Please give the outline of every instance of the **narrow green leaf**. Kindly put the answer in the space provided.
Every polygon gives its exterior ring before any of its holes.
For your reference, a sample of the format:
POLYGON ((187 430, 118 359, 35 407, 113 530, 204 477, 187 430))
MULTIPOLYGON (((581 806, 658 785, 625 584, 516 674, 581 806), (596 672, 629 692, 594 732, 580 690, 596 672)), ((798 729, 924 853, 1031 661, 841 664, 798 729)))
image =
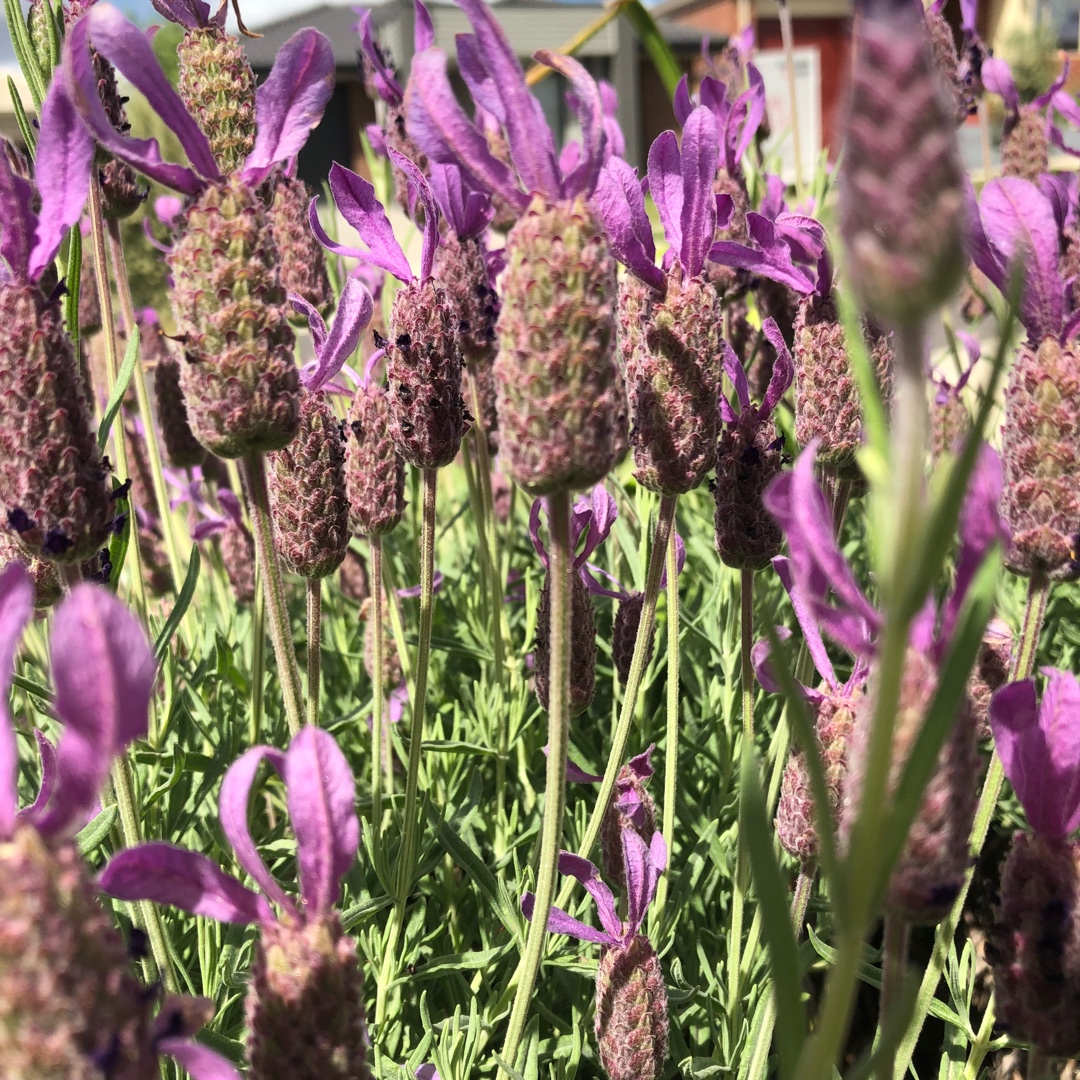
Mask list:
POLYGON ((513 947, 513 942, 506 942, 503 946, 486 950, 443 956, 417 967, 412 975, 404 975, 400 981, 406 982, 434 978, 441 978, 454 971, 475 970, 487 969, 509 952, 513 947))
POLYGON ((131 328, 123 362, 117 376, 117 380, 109 399, 98 431, 98 446, 101 451, 105 450, 113 423, 122 403, 124 395, 133 373, 138 358, 139 346, 139 330, 137 326, 131 328))
POLYGON ((4 0, 5 14, 12 43, 21 71, 26 80, 37 111, 40 111, 47 87, 47 82, 38 62, 36 54, 31 41, 27 24, 18 0, 4 0))
POLYGON ((81 232, 77 227, 68 231, 68 252, 65 277, 64 314, 65 321, 75 354, 79 356, 79 340, 80 336, 79 317, 79 299, 82 286, 81 276, 82 256, 82 239, 81 232))
POLYGON ((170 641, 188 608, 194 595, 201 568, 201 556, 197 545, 193 544, 186 577, 172 610, 155 643, 155 657, 160 665, 166 653, 170 641))
POLYGON ((81 855, 87 856, 94 852, 104 840, 110 831, 118 815, 118 808, 115 804, 104 809, 98 814, 75 836, 81 855))
POLYGON ((50 706, 52 702, 53 698, 52 692, 46 687, 40 684, 16 674, 12 676, 12 685, 33 695, 50 706))
POLYGON ((770 956, 773 989, 777 999, 777 1012, 785 1019, 776 1028, 782 1077, 792 1080, 808 1028, 800 992, 801 980, 797 945, 792 928, 788 893, 773 848, 772 831, 767 817, 756 751, 752 742, 747 740, 743 743, 740 785, 740 831, 749 856, 762 918, 762 925, 770 956))
POLYGON ((9 93, 12 103, 12 107, 20 133, 28 149, 29 154, 33 159, 37 144, 36 133, 29 120, 19 92, 13 78, 9 75, 7 80, 9 93))
MULTIPOLYGON (((121 521, 120 527, 113 532, 109 539, 108 548, 109 574, 108 587, 116 593, 132 536, 131 503, 127 497, 116 494, 113 505, 117 515, 117 520, 121 521)), ((114 477, 113 482, 113 492, 117 493, 122 489, 119 483, 114 477)))
POLYGON ((682 69, 649 10, 638 0, 630 0, 622 6, 622 12, 631 24, 641 41, 663 83, 669 99, 673 98, 679 82, 683 75, 682 69))

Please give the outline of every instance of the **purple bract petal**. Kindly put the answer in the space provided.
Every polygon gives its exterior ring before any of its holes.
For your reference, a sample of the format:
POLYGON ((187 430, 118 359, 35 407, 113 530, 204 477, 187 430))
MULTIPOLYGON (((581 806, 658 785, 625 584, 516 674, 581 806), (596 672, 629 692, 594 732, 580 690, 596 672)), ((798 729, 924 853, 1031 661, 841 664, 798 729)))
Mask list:
POLYGON ((17 793, 16 782, 18 758, 15 733, 8 710, 8 701, 14 670, 16 652, 23 630, 33 611, 33 585, 28 573, 21 563, 12 561, 0 573, 0 838, 9 838, 14 828, 17 809, 17 793))
POLYGON ((393 68, 385 63, 381 52, 374 42, 371 14, 371 10, 364 10, 359 25, 361 51, 370 64, 371 77, 379 97, 385 103, 391 106, 399 106, 404 99, 403 91, 393 68))
MULTIPOLYGON (((588 783, 597 783, 602 782, 603 776, 589 773, 571 759, 567 759, 566 779, 571 782, 588 783)), ((545 745, 544 750, 545 756, 548 752, 548 747, 545 745)))
POLYGON ((729 171, 736 167, 749 148, 765 116, 766 106, 766 95, 763 77, 755 65, 748 63, 746 67, 749 89, 743 93, 732 108, 732 116, 743 116, 741 128, 727 136, 727 141, 730 148, 728 159, 728 167, 729 171))
MULTIPOLYGON (((619 944, 619 937, 594 928, 574 918, 558 907, 551 906, 547 927, 549 932, 565 935, 582 941, 610 946, 619 944)), ((522 897, 521 908, 526 918, 531 921, 534 913, 535 897, 530 891, 522 897)))
POLYGON ((520 190, 513 171, 491 153, 486 137, 468 118, 459 104, 446 74, 446 56, 442 50, 432 48, 414 57, 411 76, 406 92, 407 121, 410 135, 433 162, 458 163, 478 185, 502 196, 518 210, 525 210, 531 197, 520 190))
POLYGON ((434 46, 435 34, 434 27, 428 10, 421 0, 414 0, 414 52, 418 53, 434 46))
POLYGON ((665 131, 655 139, 648 154, 648 175, 649 189, 657 209, 669 245, 677 251, 681 250, 682 240, 681 223, 684 197, 681 156, 676 135, 673 131, 665 131))
POLYGON ((290 304, 296 312, 304 316, 307 320, 315 351, 317 356, 323 346, 327 336, 327 327, 321 313, 306 299, 298 294, 290 293, 288 297, 290 304))
POLYGON ((309 726, 302 729, 293 739, 285 758, 284 771, 289 812, 297 842, 297 857, 305 912, 316 918, 330 910, 339 898, 341 881, 355 859, 359 840, 359 823, 355 811, 355 785, 347 761, 331 735, 318 728, 309 726))
POLYGON ((440 241, 439 232, 439 212, 431 187, 421 171, 413 162, 393 148, 388 148, 389 159, 405 176, 408 184, 410 206, 418 196, 424 207, 425 215, 421 261, 420 281, 425 281, 431 278, 435 253, 440 241))
POLYGON ((115 898, 125 900, 150 900, 218 921, 244 924, 273 922, 273 915, 265 899, 241 884, 206 856, 161 842, 150 842, 121 851, 110 860, 98 880, 102 890, 115 898))
POLYGON ((494 212, 490 196, 485 192, 475 189, 458 165, 437 163, 430 165, 430 183, 440 209, 456 235, 461 239, 480 236, 489 225, 494 212))
POLYGON ((222 782, 219 803, 220 819, 223 831, 233 850, 240 865, 254 880, 266 896, 294 916, 298 915, 296 906, 272 876, 259 855, 248 826, 247 813, 249 794, 259 767, 263 760, 268 760, 280 774, 284 775, 285 755, 279 750, 265 746, 256 746, 246 752, 229 767, 222 782))
POLYGON ((313 230, 324 247, 338 254, 364 259, 382 268, 405 283, 413 279, 411 267, 395 236, 382 204, 378 200, 372 185, 357 174, 336 162, 330 167, 329 184, 337 208, 367 246, 367 251, 343 246, 331 241, 322 228, 316 213, 316 201, 312 200, 309 216, 313 230))
POLYGON ((708 109, 698 107, 693 111, 684 128, 681 152, 681 167, 683 178, 683 201, 680 219, 681 244, 679 254, 683 268, 692 278, 701 273, 713 241, 716 225, 716 203, 713 191, 713 181, 716 173, 720 150, 719 140, 720 134, 714 117, 708 109))
POLYGON ((694 106, 690 96, 687 75, 683 75, 677 86, 673 102, 673 108, 676 119, 680 126, 684 126, 694 106))
POLYGON ((206 138, 167 79, 146 36, 109 4, 96 4, 69 28, 63 47, 63 76, 68 94, 80 116, 102 146, 152 179, 186 194, 196 194, 205 186, 204 179, 217 182, 222 179, 206 138), (100 99, 96 73, 90 50, 91 41, 101 54, 114 65, 145 97, 170 130, 176 135, 195 170, 165 162, 156 139, 140 140, 117 132, 109 120, 100 99))
MULTIPOLYGON (((723 365, 724 371, 733 385, 736 395, 736 399, 740 407, 740 414, 748 408, 751 402, 748 383, 742 364, 728 342, 724 339, 722 343, 724 354, 723 365)), ((736 422, 738 414, 733 413, 726 399, 721 396, 721 411, 726 422, 736 422)))
POLYGON ((805 645, 818 673, 830 688, 835 691, 839 689, 839 683, 817 624, 800 591, 793 580, 790 560, 779 556, 772 559, 772 564, 791 601, 796 618, 802 631, 805 645))
POLYGON ((614 898, 609 887, 601 879, 599 870, 592 862, 579 856, 563 851, 559 855, 558 866, 560 873, 576 878, 595 901, 602 927, 611 938, 620 939, 622 932, 622 925, 617 914, 614 898))
POLYGON ((1034 681, 1028 680, 1010 684, 997 692, 990 703, 990 722, 1004 770, 1024 808, 1031 828, 1051 839, 1061 839, 1080 825, 1080 689, 1075 676, 1067 672, 1043 669, 1048 680, 1041 705, 1037 705, 1034 681))
POLYGON ((99 586, 84 584, 76 586, 55 612, 51 645, 55 709, 64 726, 57 750, 59 781, 54 797, 37 824, 42 833, 58 832, 83 823, 81 819, 95 803, 115 756, 130 742, 146 735, 149 705, 156 676, 156 663, 144 630, 135 616, 112 594, 99 586))
POLYGON ((600 172, 592 204, 603 224, 614 254, 632 273, 659 292, 663 292, 666 284, 665 274, 655 265, 656 254, 654 241, 641 186, 634 169, 618 157, 613 157, 600 172))
POLYGON ((312 28, 305 28, 293 35, 280 49, 268 78, 257 90, 256 111, 257 131, 255 145, 242 170, 242 176, 253 186, 262 181, 276 163, 288 160, 301 150, 313 129, 320 123, 327 103, 333 93, 335 66, 333 48, 327 36, 312 28))
MULTIPOLYGON (((203 0, 151 0, 152 7, 165 18, 187 29, 196 29, 208 27, 211 23, 210 6, 203 0)), ((225 6, 222 4, 221 15, 224 23, 225 6)))
POLYGON ((562 197, 566 199, 590 195, 595 188, 600 169, 604 162, 607 138, 605 130, 603 101, 597 83, 580 62, 570 57, 555 54, 547 50, 540 50, 534 55, 537 61, 557 71, 567 79, 573 88, 577 104, 576 112, 581 126, 582 134, 580 163, 562 181, 562 197))
MULTIPOLYGON (((608 536, 618 515, 617 502, 601 483, 593 487, 589 500, 588 507, 591 513, 585 545, 580 552, 575 555, 573 562, 575 569, 580 569, 597 548, 608 536)), ((580 500, 578 507, 583 506, 584 500, 580 500)))
POLYGON ((794 377, 794 364, 784 338, 775 320, 767 317, 763 322, 762 331, 776 353, 772 372, 758 420, 762 422, 771 414, 792 384, 794 377))
POLYGON ((505 118, 505 110, 493 80, 487 71, 481 58, 477 37, 472 34, 457 34, 455 40, 459 72, 475 104, 487 112, 496 122, 496 126, 501 125, 505 118))
POLYGON ((549 560, 544 545, 539 536, 540 514, 543 499, 535 498, 530 509, 529 528, 530 538, 543 566, 548 568, 549 560))
MULTIPOLYGON (((350 356, 356 351, 363 330, 369 325, 373 310, 373 299, 363 284, 355 278, 348 278, 339 297, 334 320, 329 332, 322 325, 321 340, 315 340, 317 364, 313 373, 302 378, 308 390, 313 392, 321 390, 329 380, 336 376, 350 356)), ((317 323, 313 323, 310 312, 308 316, 314 339, 317 323)), ((297 298, 291 298, 295 308, 297 298)))
POLYGON ((205 1046, 187 1039, 175 1038, 166 1038, 157 1040, 156 1046, 159 1052, 172 1058, 188 1072, 192 1080, 243 1080, 240 1072, 226 1059, 205 1046))
POLYGON ((34 735, 38 747, 41 771, 41 780, 38 793, 33 804, 20 813, 29 819, 33 819, 40 815, 48 804, 55 790, 58 776, 58 765, 55 747, 40 730, 34 729, 34 735))
POLYGON ((746 216, 748 233, 755 246, 749 246, 733 241, 718 241, 712 245, 709 256, 712 260, 729 267, 746 270, 785 285, 804 296, 814 291, 815 282, 807 272, 794 265, 791 248, 778 236, 773 221, 751 210, 746 216))
POLYGON ((666 845, 661 832, 657 829, 648 846, 635 829, 622 829, 621 833, 627 892, 627 923, 626 932, 628 936, 638 932, 643 922, 649 905, 654 897, 660 875, 666 866, 667 856, 666 845))
POLYGON ((30 183, 14 172, 7 155, 0 150, 0 255, 12 270, 17 281, 29 281, 30 250, 37 221, 32 206, 34 192, 30 183))

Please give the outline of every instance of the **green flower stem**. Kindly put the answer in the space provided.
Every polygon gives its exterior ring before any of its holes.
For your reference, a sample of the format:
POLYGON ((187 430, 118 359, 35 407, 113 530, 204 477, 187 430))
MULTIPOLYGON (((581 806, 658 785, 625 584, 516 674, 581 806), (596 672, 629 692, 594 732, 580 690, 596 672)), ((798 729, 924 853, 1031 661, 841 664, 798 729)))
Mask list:
MULTIPOLYGON (((162 466, 162 460, 156 426, 152 420, 153 415, 142 358, 136 364, 132 375, 140 415, 143 421, 148 457, 158 515, 164 537, 172 575, 174 592, 178 592, 185 578, 186 571, 174 530, 174 521, 162 466)), ((110 221, 108 225, 110 255, 124 322, 129 334, 137 323, 131 295, 118 222, 110 221)))
MULTIPOLYGON (((974 873, 974 861, 982 851, 997 804, 1004 778, 1000 757, 994 751, 974 819, 970 841, 973 863, 966 874, 963 886, 948 917, 939 925, 933 955, 920 985, 913 1014, 908 1030, 897 1051, 895 1075, 905 1075, 923 1026, 936 993, 963 910, 974 873)), ((1033 577, 1030 581, 1018 648, 1013 660, 1010 682, 1030 677, 1034 668, 1037 646, 1047 605, 1050 583, 1046 578, 1033 577)))
MULTIPOLYGON (((646 664, 646 655, 653 628, 664 563, 675 517, 676 497, 664 496, 661 501, 647 575, 641 616, 618 724, 614 733, 601 787, 578 852, 581 857, 589 858, 598 839, 604 815, 614 789, 617 776, 623 765, 639 692, 646 664)), ((565 907, 572 893, 574 881, 564 883, 557 902, 558 906, 565 907)))
MULTIPOLYGON (((890 913, 885 916, 882 970, 882 985, 879 1003, 879 1018, 878 1025, 879 1035, 892 1024, 891 1014, 895 1011, 902 998, 903 984, 906 972, 910 938, 910 923, 900 915, 890 913)), ((878 1080, 894 1080, 894 1060, 887 1054, 882 1056, 877 1071, 878 1080)))
POLYGON ((791 909, 793 926, 797 940, 801 940, 802 931, 805 925, 806 913, 816 874, 816 864, 810 863, 802 865, 794 887, 791 909))
POLYGON ((371 774, 372 820, 377 830, 381 827, 382 815, 382 800, 383 700, 384 690, 382 682, 385 648, 385 637, 383 624, 382 536, 373 534, 369 537, 370 559, 370 580, 372 584, 372 607, 370 616, 374 621, 374 657, 372 677, 373 687, 372 720, 372 769, 371 774))
POLYGON ((421 538, 421 587, 417 660, 415 687, 411 701, 411 720, 404 809, 404 835, 398 869, 397 885, 399 903, 404 903, 411 886, 416 866, 418 836, 418 785, 423 735, 432 626, 437 482, 437 469, 424 469, 423 476, 422 531, 421 538))
MULTIPOLYGON (((95 175, 89 187, 89 204, 94 256, 95 279, 100 299, 106 367, 107 392, 110 397, 117 381, 119 366, 114 314, 108 273, 104 223, 99 182, 95 175)), ((143 624, 147 625, 148 607, 137 533, 132 521, 132 535, 128 553, 133 562, 132 585, 136 607, 143 624)), ((117 473, 126 480, 130 475, 126 436, 122 422, 115 422, 112 430, 117 473)))
POLYGON ((266 608, 265 593, 263 589, 261 568, 257 563, 255 577, 255 594, 252 616, 252 681, 251 712, 249 722, 249 746, 261 745, 264 710, 265 645, 266 608))
MULTIPOLYGON (((675 531, 673 527, 669 532, 667 547, 667 678, 665 772, 662 831, 667 848, 669 866, 673 860, 677 789, 679 730, 679 591, 675 531)), ((668 890, 668 877, 665 873, 659 882, 656 903, 656 918, 660 917, 665 907, 668 890)))
POLYGON ((253 453, 243 458, 243 471, 255 541, 258 564, 261 568, 271 632, 287 718, 291 735, 297 734, 303 722, 301 683, 277 555, 274 545, 264 460, 261 454, 253 453))
POLYGON ((306 579, 307 649, 307 722, 312 725, 318 725, 319 715, 321 666, 321 626, 322 618, 321 579, 306 579))
POLYGON ((502 1053, 502 1061, 511 1067, 515 1066, 542 957, 548 919, 552 905, 563 829, 569 720, 571 629, 570 576, 573 572, 570 532, 570 493, 561 491, 547 497, 551 540, 550 573, 550 658, 547 762, 545 799, 533 914, 519 971, 518 983, 502 1053))
POLYGON ((992 1037, 994 1024, 996 1019, 996 1002, 992 993, 967 1060, 962 1080, 978 1080, 983 1063, 987 1055, 992 1037))

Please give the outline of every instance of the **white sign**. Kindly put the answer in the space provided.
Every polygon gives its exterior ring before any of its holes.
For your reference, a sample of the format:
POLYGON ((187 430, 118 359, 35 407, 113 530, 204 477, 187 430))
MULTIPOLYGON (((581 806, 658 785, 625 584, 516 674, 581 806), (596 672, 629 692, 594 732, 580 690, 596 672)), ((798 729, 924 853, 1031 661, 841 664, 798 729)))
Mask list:
MULTIPOLYGON (((770 137, 764 142, 763 151, 771 171, 778 171, 787 184, 795 183, 795 153, 791 104, 786 57, 782 49, 756 51, 751 60, 761 72, 766 91, 770 137)), ((820 52, 816 46, 806 46, 793 49, 796 107, 803 181, 809 180, 814 173, 818 156, 822 148, 820 52)))

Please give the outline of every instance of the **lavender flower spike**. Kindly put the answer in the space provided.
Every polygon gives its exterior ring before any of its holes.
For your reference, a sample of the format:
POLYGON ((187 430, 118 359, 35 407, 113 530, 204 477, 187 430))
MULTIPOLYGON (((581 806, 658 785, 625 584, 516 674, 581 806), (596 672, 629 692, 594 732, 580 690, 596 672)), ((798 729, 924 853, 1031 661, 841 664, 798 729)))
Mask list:
POLYGON ((228 875, 207 857, 163 843, 149 843, 117 854, 101 874, 101 887, 119 899, 153 899, 217 921, 257 925, 260 929, 247 1003, 249 1080, 283 1080, 283 1063, 303 1061, 311 1074, 327 1080, 367 1080, 371 1075, 366 1061, 362 979, 354 942, 344 934, 335 906, 340 898, 341 881, 355 859, 359 842, 354 783, 346 759, 329 733, 307 726, 294 738, 287 752, 261 745, 246 752, 227 771, 220 794, 220 823, 240 865, 262 890, 256 893, 228 875), (282 776, 297 846, 300 901, 292 899, 271 875, 256 848, 247 823, 249 794, 259 768, 265 760, 282 776), (269 902, 281 912, 275 917, 269 902))
POLYGON ((188 1068, 195 1080, 238 1080, 238 1074, 223 1058, 189 1041, 194 1015, 203 1016, 209 1003, 166 999, 155 1017, 155 995, 148 995, 132 971, 128 951, 99 900, 73 836, 87 821, 113 762, 129 743, 144 736, 157 667, 146 636, 135 617, 107 590, 88 584, 77 585, 55 611, 51 649, 56 714, 63 728, 56 750, 37 732, 42 762, 42 787, 32 807, 17 810, 17 743, 7 704, 19 638, 32 612, 33 584, 21 566, 13 562, 0 571, 0 918, 6 930, 0 943, 0 1056, 7 1076, 97 1076, 97 1066, 116 1054, 138 1075, 155 1075, 159 1052, 172 1057, 188 1068))
POLYGON ((319 120, 332 91, 334 64, 331 42, 315 30, 301 30, 281 48, 270 75, 257 92, 255 143, 241 166, 226 177, 221 172, 205 135, 165 76, 145 35, 109 4, 98 3, 72 26, 65 41, 59 77, 83 122, 103 148, 160 183, 189 197, 179 238, 166 258, 174 282, 173 309, 186 346, 181 380, 192 430, 207 450, 228 458, 282 448, 295 436, 299 420, 298 381, 276 250, 265 207, 257 189, 278 163, 294 158, 319 120), (181 142, 191 166, 164 162, 156 139, 136 139, 113 128, 98 99, 90 43, 133 83, 181 142))
POLYGON ((865 0, 856 27, 844 156, 840 224, 845 243, 851 280, 865 312, 891 324, 917 322, 942 303, 960 282, 966 268, 963 178, 955 128, 955 112, 947 103, 933 63, 921 8, 900 0, 865 0))
POLYGON ((483 0, 461 0, 475 33, 459 38, 459 66, 477 106, 504 134, 511 162, 504 162, 490 150, 486 135, 464 114, 448 81, 445 54, 432 47, 416 56, 405 98, 410 132, 432 163, 457 163, 475 183, 513 207, 520 215, 507 239, 502 309, 498 321, 499 352, 494 369, 500 430, 500 452, 509 475, 532 496, 587 487, 604 478, 615 460, 625 427, 622 386, 614 360, 615 266, 588 202, 596 187, 606 148, 603 100, 597 85, 578 61, 541 51, 535 57, 570 80, 583 130, 580 151, 560 163, 540 103, 530 92, 513 49, 483 0))
POLYGON ((319 221, 315 200, 310 204, 309 217, 313 231, 325 248, 337 254, 362 259, 395 276, 405 286, 396 292, 389 322, 390 339, 385 343, 391 436, 402 458, 420 469, 436 469, 452 462, 466 429, 466 412, 461 393, 461 361, 457 330, 445 290, 433 277, 435 255, 439 242, 439 213, 430 185, 414 163, 391 148, 390 159, 407 177, 425 210, 420 275, 415 276, 370 182, 335 162, 330 169, 329 186, 337 208, 366 245, 366 250, 331 241, 319 221))
POLYGON ((59 83, 54 81, 43 104, 37 162, 38 191, 15 170, 3 145, 0 149, 0 402, 0 514, 28 556, 75 563, 93 556, 102 546, 114 515, 85 386, 60 310, 60 292, 42 284, 67 231, 79 221, 88 192, 95 149, 59 83), (34 212, 35 199, 40 195, 40 212, 34 212))
POLYGON ((1047 683, 1040 703, 1032 679, 1010 684, 997 693, 991 702, 991 723, 1003 766, 1026 813, 1032 833, 1016 832, 1002 870, 1000 897, 986 955, 993 965, 999 1015, 1007 1030, 1050 1056, 1072 1056, 1080 1046, 1075 1023, 1075 1002, 1080 994, 1080 948, 1075 910, 1080 886, 1080 844, 1067 838, 1080 824, 1080 687, 1074 674, 1047 668, 1043 670, 1047 683))
MULTIPOLYGON (((567 852, 560 853, 559 870, 576 878, 596 901, 602 929, 598 931, 553 906, 548 921, 548 930, 603 946, 596 981, 596 1033, 600 1062, 611 1080, 656 1080, 662 1073, 667 1057, 669 1021, 667 995, 659 960, 650 940, 640 931, 668 857, 662 834, 656 831, 648 845, 634 829, 623 829, 622 839, 627 891, 627 922, 618 919, 614 897, 592 862, 567 852)), ((535 900, 530 892, 522 898, 522 910, 530 920, 535 900)))

